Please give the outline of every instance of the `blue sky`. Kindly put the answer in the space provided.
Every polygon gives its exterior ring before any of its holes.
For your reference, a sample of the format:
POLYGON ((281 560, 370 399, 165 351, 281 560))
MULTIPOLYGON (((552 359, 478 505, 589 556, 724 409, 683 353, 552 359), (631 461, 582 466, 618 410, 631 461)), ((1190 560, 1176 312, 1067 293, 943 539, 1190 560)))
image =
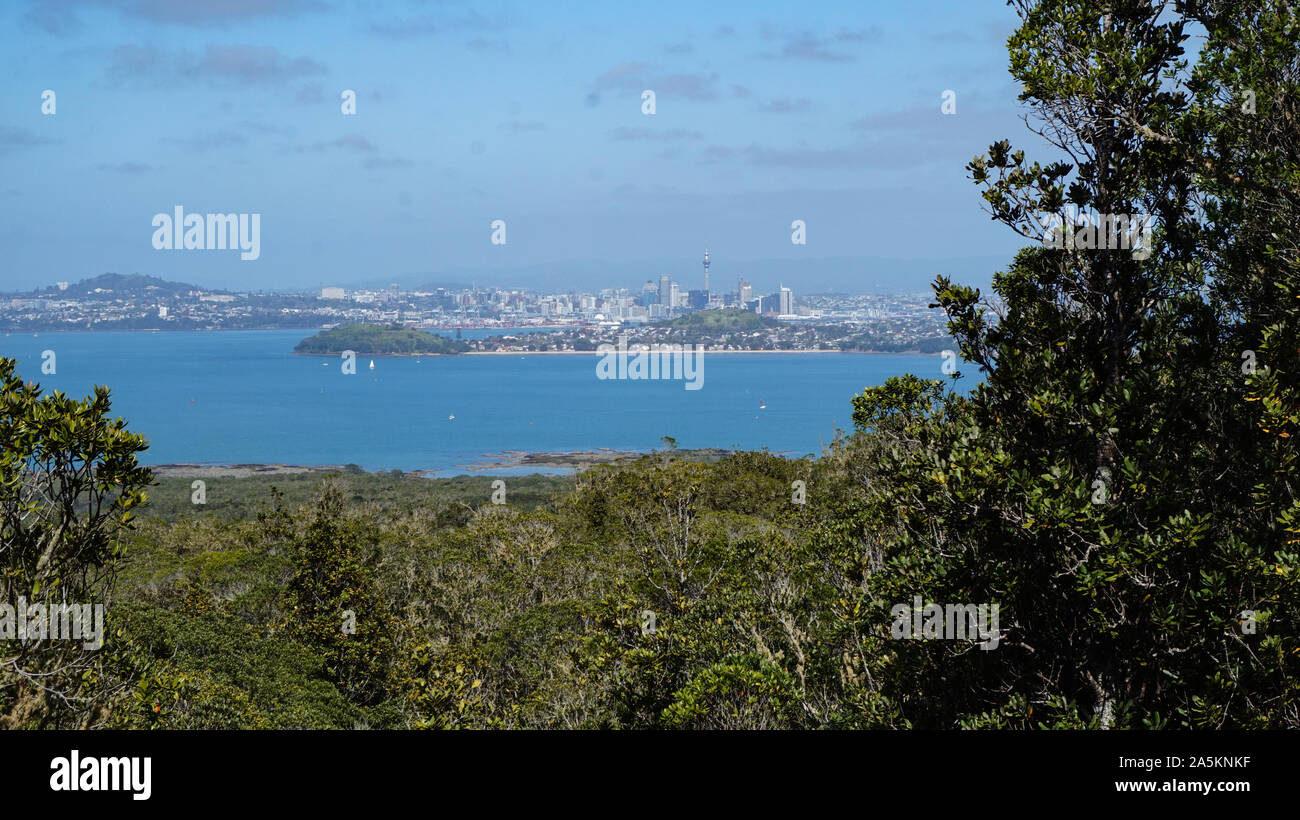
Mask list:
POLYGON ((609 285, 636 286, 630 270, 648 260, 691 286, 705 245, 711 250, 715 280, 730 285, 747 260, 784 260, 795 270, 825 258, 881 257, 919 259, 1009 255, 1020 241, 989 220, 962 166, 995 139, 1008 138, 1043 154, 1018 118, 1017 88, 1006 73, 1005 41, 1015 17, 1002 3, 942 2, 626 3, 352 2, 345 0, 39 0, 3 4, 0 54, 7 80, 0 90, 1 291, 80 279, 108 271, 144 273, 217 287, 282 289, 375 280, 473 276, 479 284, 527 286, 531 267, 609 264, 609 285), (243 262, 236 251, 155 251, 151 219, 178 204, 188 212, 261 213, 261 258, 243 262), (357 115, 340 113, 342 90, 357 92, 357 115), (792 220, 807 223, 807 245, 790 243, 792 220), (941 93, 956 91, 957 115, 941 114, 941 93), (507 223, 506 245, 489 242, 495 218, 507 223), (56 92, 56 114, 42 114, 42 91, 56 92), (656 93, 656 114, 641 113, 645 88, 656 93))

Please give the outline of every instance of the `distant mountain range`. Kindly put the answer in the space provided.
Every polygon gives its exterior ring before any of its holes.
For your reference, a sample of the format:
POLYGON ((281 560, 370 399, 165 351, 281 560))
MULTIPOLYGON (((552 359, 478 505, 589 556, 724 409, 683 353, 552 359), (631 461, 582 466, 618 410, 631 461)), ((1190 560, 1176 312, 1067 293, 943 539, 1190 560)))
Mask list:
MULTIPOLYGON (((880 257, 853 257, 800 260, 776 259, 737 261, 713 258, 710 286, 714 292, 732 292, 742 277, 750 283, 756 295, 771 293, 784 284, 799 294, 824 293, 868 294, 926 292, 936 275, 947 275, 956 282, 989 290, 993 272, 1008 265, 1010 256, 975 256, 946 259, 895 259, 880 257)), ((702 261, 682 258, 666 258, 635 262, 574 261, 487 269, 450 268, 437 272, 399 274, 387 278, 324 283, 351 289, 383 289, 394 283, 406 290, 464 289, 472 286, 512 288, 546 292, 587 291, 621 287, 638 292, 646 281, 658 282, 659 276, 666 273, 684 290, 703 288, 702 261)), ((83 299, 183 295, 194 289, 218 294, 231 291, 171 281, 148 275, 107 273, 72 284, 63 292, 53 285, 33 291, 0 294, 7 298, 70 298, 83 299)), ((318 292, 317 288, 272 288, 281 292, 318 292)))
MULTIPOLYGON (((858 294, 926 292, 936 275, 943 274, 957 282, 989 290, 993 272, 1006 267, 1011 260, 1010 254, 951 258, 901 259, 878 257, 839 257, 802 260, 772 259, 733 261, 715 256, 712 261, 710 289, 715 292, 733 292, 740 277, 750 282, 756 295, 774 292, 783 284, 802 294, 832 292, 858 294)), ((685 290, 703 288, 702 259, 677 257, 631 262, 588 260, 489 269, 453 267, 430 272, 401 274, 389 278, 330 283, 349 288, 381 288, 393 283, 407 289, 463 288, 472 285, 557 292, 568 290, 594 291, 620 287, 638 291, 646 281, 658 282, 659 276, 666 273, 685 290)))

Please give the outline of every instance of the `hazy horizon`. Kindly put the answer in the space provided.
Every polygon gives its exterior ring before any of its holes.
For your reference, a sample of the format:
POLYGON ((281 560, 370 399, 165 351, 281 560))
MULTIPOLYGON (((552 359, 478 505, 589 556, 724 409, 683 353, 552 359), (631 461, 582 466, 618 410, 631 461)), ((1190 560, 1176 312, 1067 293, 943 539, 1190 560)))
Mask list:
MULTIPOLYGON (((507 266, 499 268, 453 268, 440 271, 397 273, 365 279, 323 280, 314 284, 281 284, 274 281, 259 282, 256 287, 231 287, 169 271, 129 270, 105 270, 71 278, 32 283, 30 287, 5 286, 0 293, 21 293, 48 288, 63 280, 73 284, 107 274, 132 275, 137 274, 214 290, 311 292, 321 287, 343 287, 350 290, 386 288, 393 283, 408 291, 425 287, 526 289, 550 292, 580 291, 593 292, 607 288, 638 289, 646 281, 657 281, 660 273, 667 273, 686 290, 702 287, 701 260, 655 259, 629 262, 611 262, 604 260, 571 260, 528 266, 507 266)), ((935 274, 945 274, 960 283, 988 289, 992 272, 1006 263, 1007 257, 990 256, 943 259, 896 259, 872 257, 813 259, 803 262, 774 259, 713 261, 710 286, 715 293, 734 290, 740 277, 749 282, 756 292, 773 292, 781 285, 799 283, 797 294, 830 293, 863 294, 927 292, 935 274)))

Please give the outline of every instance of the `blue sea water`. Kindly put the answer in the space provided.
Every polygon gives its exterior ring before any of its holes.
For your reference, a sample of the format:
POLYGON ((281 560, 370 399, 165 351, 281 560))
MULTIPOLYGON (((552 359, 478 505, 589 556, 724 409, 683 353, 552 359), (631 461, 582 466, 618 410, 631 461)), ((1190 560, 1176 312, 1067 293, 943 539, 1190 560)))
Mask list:
MULTIPOLYGON (((376 358, 373 372, 360 357, 356 375, 342 375, 339 358, 293 356, 292 349, 310 330, 268 331, 16 333, 0 336, 0 356, 17 359, 21 377, 78 398, 88 394, 96 383, 110 387, 114 411, 151 442, 141 463, 216 463, 357 464, 367 469, 434 470, 439 476, 465 473, 465 466, 492 462, 503 451, 652 450, 668 435, 682 448, 767 449, 791 456, 819 454, 838 429, 851 429, 851 396, 906 371, 929 378, 941 378, 940 356, 900 354, 705 354, 702 390, 686 390, 683 380, 601 380, 596 377, 597 355, 472 355, 414 358, 376 358), (56 374, 41 374, 42 353, 54 351, 56 374)), ((463 331, 465 339, 501 331, 463 331)), ((545 472, 528 468, 497 472, 545 472)))

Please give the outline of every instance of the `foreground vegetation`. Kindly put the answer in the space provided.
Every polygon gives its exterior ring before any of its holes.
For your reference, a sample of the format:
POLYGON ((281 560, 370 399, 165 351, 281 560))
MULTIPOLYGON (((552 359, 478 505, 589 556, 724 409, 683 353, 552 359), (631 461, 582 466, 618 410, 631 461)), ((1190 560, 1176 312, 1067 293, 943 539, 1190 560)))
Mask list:
POLYGON ((1012 0, 1024 23, 1009 42, 1012 74, 1043 133, 1067 161, 1034 162, 1003 141, 968 165, 994 219, 1032 240, 994 280, 995 300, 941 277, 933 286, 964 359, 984 380, 968 394, 910 375, 867 390, 853 400, 854 430, 816 460, 737 452, 710 463, 677 458, 672 450, 585 471, 569 486, 536 484, 535 506, 460 498, 435 482, 401 493, 347 474, 326 479, 303 504, 269 488, 255 515, 147 515, 151 477, 134 461, 144 442, 111 416, 105 389, 81 403, 22 382, 11 360, 0 360, 0 581, 5 601, 42 595, 109 603, 110 638, 97 653, 63 642, 0 641, 0 711, 7 726, 557 728, 1300 728, 1300 500, 1295 483, 1300 416, 1300 249, 1293 224, 1300 209, 1300 20, 1278 2, 1120 2, 1098 12, 1090 2, 1012 0), (1068 204, 1093 214, 1154 214, 1157 226, 1148 250, 1043 247, 1039 214, 1060 214, 1068 204), (997 649, 971 639, 907 640, 894 629, 893 609, 923 603, 1000 605, 997 649), (1188 27, 1206 32, 1193 66, 1183 59, 1188 27))
MULTIPOLYGON (((149 502, 143 513, 146 518, 172 522, 183 519, 206 518, 226 522, 255 518, 274 497, 284 506, 295 509, 312 502, 321 488, 322 474, 315 472, 269 476, 203 478, 203 503, 196 503, 192 478, 174 477, 157 478, 148 490, 149 502)), ((463 510, 470 514, 492 496, 494 476, 466 475, 435 479, 397 470, 372 474, 351 465, 338 473, 340 487, 348 504, 378 510, 420 506, 463 510)), ((523 510, 534 510, 559 493, 576 485, 574 476, 534 475, 508 477, 508 504, 523 510)))

